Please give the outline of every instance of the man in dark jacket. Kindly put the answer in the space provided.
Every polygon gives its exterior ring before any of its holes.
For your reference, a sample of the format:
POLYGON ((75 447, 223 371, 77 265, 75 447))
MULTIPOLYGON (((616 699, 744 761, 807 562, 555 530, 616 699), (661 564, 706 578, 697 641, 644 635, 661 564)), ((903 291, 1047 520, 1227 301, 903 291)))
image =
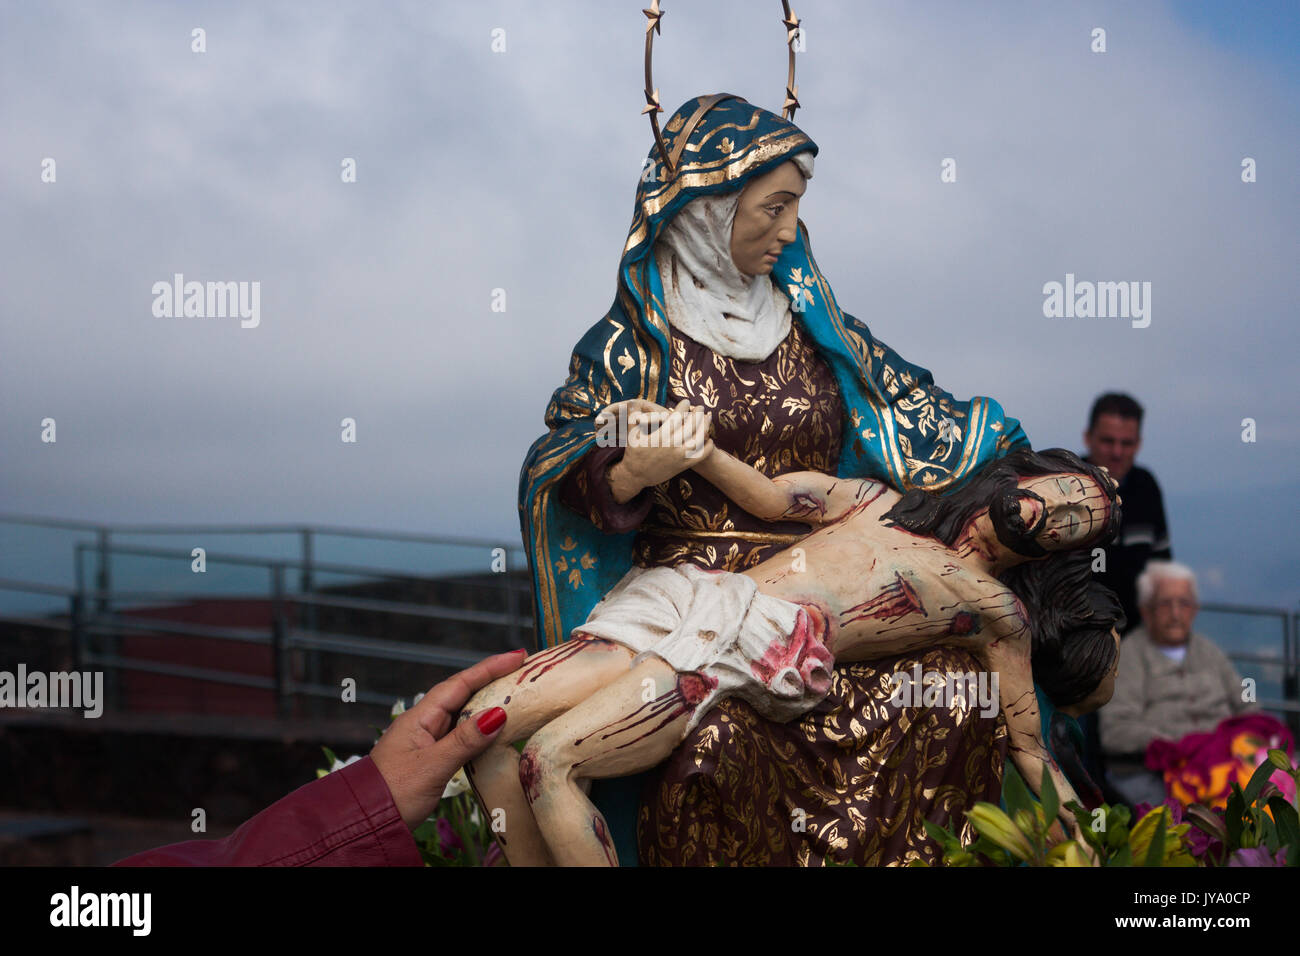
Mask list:
MULTIPOLYGON (((1142 622, 1135 583, 1149 560, 1173 560, 1161 491, 1152 473, 1134 464, 1141 442, 1142 406, 1128 394, 1111 392, 1101 395, 1093 403, 1083 437, 1087 450, 1086 461, 1106 467, 1119 484, 1118 492, 1123 502, 1121 526, 1118 534, 1105 549, 1105 564, 1096 574, 1097 579, 1116 593, 1123 609, 1127 623, 1122 633, 1127 634, 1142 622)), ((1096 714, 1090 714, 1079 720, 1086 742, 1085 764, 1093 779, 1101 782, 1107 802, 1119 802, 1124 798, 1107 783, 1096 714)))
POLYGON ((1092 406, 1088 427, 1083 436, 1087 449, 1086 462, 1106 467, 1119 484, 1119 493, 1123 501, 1121 530, 1115 540, 1105 548, 1105 567, 1098 574, 1099 581, 1116 592, 1127 618, 1126 633, 1139 625, 1141 620, 1136 591, 1136 581, 1149 560, 1173 560, 1161 491, 1152 473, 1134 464, 1141 442, 1140 433, 1143 409, 1132 397, 1119 393, 1108 393, 1099 397, 1092 406))

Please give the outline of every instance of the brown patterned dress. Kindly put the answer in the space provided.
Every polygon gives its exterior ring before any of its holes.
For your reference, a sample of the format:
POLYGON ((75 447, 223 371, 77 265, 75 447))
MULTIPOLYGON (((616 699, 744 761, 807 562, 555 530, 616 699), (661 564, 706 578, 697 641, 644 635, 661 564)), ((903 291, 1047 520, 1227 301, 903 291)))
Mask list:
MULTIPOLYGON (((823 865, 828 862, 885 865, 937 860, 937 845, 924 833, 923 819, 947 826, 978 800, 998 801, 1006 743, 1004 723, 961 708, 897 708, 890 703, 890 675, 897 671, 978 671, 978 664, 965 652, 943 648, 876 663, 837 667, 830 695, 800 720, 785 725, 761 718, 743 700, 726 700, 712 711, 666 762, 649 775, 638 817, 640 862, 649 865, 823 865)), ((715 444, 771 477, 804 469, 833 474, 840 454, 843 411, 836 379, 795 319, 787 339, 763 362, 744 362, 725 357, 673 330, 667 405, 686 399, 713 411, 715 444)), ((707 480, 689 470, 619 506, 609 493, 605 473, 623 452, 606 447, 590 453, 564 484, 563 501, 611 532, 639 529, 634 545, 634 562, 645 567, 692 563, 704 569, 744 570, 805 536, 807 525, 765 523, 739 508, 707 480)))

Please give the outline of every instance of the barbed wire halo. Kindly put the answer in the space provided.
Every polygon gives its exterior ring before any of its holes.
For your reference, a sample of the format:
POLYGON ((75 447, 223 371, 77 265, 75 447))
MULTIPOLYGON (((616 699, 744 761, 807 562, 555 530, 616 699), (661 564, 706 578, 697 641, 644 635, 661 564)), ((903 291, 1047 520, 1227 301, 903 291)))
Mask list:
MULTIPOLYGON (((667 179, 676 176, 678 159, 687 139, 700 119, 713 105, 725 98, 744 99, 732 94, 719 94, 704 100, 679 135, 676 148, 670 154, 659 125, 657 114, 663 111, 658 92, 652 81, 652 54, 654 33, 661 33, 661 21, 665 11, 660 9, 658 0, 652 0, 651 7, 642 11, 647 17, 644 60, 646 104, 641 112, 649 115, 657 149, 664 166, 667 179)), ((789 0, 782 0, 784 16, 782 22, 786 29, 788 54, 788 73, 782 112, 783 118, 792 122, 795 110, 800 106, 797 98, 798 88, 795 82, 795 40, 798 35, 801 21, 792 11, 789 0)))

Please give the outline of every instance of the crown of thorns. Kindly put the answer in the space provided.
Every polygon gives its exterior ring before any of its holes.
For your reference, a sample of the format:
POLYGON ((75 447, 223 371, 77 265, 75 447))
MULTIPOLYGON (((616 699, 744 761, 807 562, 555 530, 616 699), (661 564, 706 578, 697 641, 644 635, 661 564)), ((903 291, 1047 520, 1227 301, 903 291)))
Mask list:
MULTIPOLYGON (((646 104, 641 113, 648 113, 657 148, 668 178, 675 176, 681 154, 693 130, 706 113, 719 102, 726 99, 735 99, 745 102, 743 98, 733 94, 716 94, 702 100, 696 110, 680 129, 676 134, 675 146, 670 150, 660 130, 657 114, 663 111, 659 99, 659 91, 652 83, 652 54, 654 33, 661 32, 660 22, 664 12, 659 7, 659 0, 652 0, 651 7, 642 11, 647 17, 645 55, 645 90, 646 104)), ((788 0, 782 0, 784 16, 782 22, 786 30, 788 53, 788 72, 782 116, 792 122, 795 110, 799 107, 795 82, 795 40, 798 35, 801 21, 792 11, 788 0)))

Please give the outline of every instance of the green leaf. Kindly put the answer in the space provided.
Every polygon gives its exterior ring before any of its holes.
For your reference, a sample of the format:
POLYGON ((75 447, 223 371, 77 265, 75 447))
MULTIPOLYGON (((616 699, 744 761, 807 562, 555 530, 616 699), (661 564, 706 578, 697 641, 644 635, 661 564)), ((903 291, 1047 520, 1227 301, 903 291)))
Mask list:
POLYGON ((1076 821, 1082 829, 1089 829, 1093 820, 1092 813, 1076 801, 1072 801, 1063 807, 1074 815, 1076 821))
POLYGON ((442 852, 436 839, 430 843, 426 844, 425 851, 426 860, 430 866, 450 866, 451 862, 447 858, 442 852))
POLYGON ((1275 795, 1268 800, 1268 806, 1272 811, 1281 843, 1290 847, 1300 845, 1300 817, 1295 809, 1281 795, 1275 795))
POLYGON ((1005 850, 992 841, 981 835, 967 850, 973 854, 981 855, 988 859, 991 865, 1002 867, 1010 867, 1018 865, 1017 861, 1005 850))
POLYGON ((1126 841, 1105 861, 1105 866, 1124 867, 1130 867, 1132 864, 1132 852, 1130 847, 1126 841))
POLYGON ((923 824, 927 833, 931 839, 939 843, 945 851, 962 849, 959 838, 953 833, 929 820, 922 820, 923 824))
POLYGON ((1098 833, 1092 829, 1093 814, 1076 801, 1072 801, 1065 805, 1065 809, 1073 814, 1085 839, 1095 852, 1104 855, 1104 833, 1098 833))
POLYGON ((458 814, 458 818, 453 821, 453 828, 465 848, 462 852, 465 856, 477 861, 478 841, 472 831, 472 826, 464 814, 458 814))
POLYGON ((1042 779, 1040 789, 1040 799, 1043 805, 1044 815, 1049 827, 1057 816, 1060 808, 1059 797, 1053 781, 1047 763, 1043 767, 1042 779))
POLYGON ((1259 836, 1259 845, 1268 847, 1274 854, 1281 847, 1276 822, 1266 813, 1261 810, 1255 812, 1255 826, 1259 836))
POLYGON ((1169 816, 1168 811, 1161 813, 1153 834, 1143 865, 1147 867, 1158 867, 1163 864, 1164 854, 1169 816))
POLYGON ((1017 811, 1025 811, 1033 815, 1033 799, 1025 783, 1013 764, 1008 762, 1003 787, 1003 797, 1007 805, 1008 816, 1015 820, 1017 811))
POLYGON ((1105 836, 1105 844, 1112 850, 1128 845, 1130 838, 1130 831, 1126 823, 1112 822, 1108 819, 1108 824, 1105 836))
POLYGON ((431 817, 418 826, 413 832, 413 838, 417 844, 424 843, 431 839, 436 840, 437 836, 436 819, 431 817))
POLYGON ((1230 784, 1230 794, 1226 803, 1225 820, 1226 833, 1225 850, 1229 853, 1241 848, 1241 839, 1246 805, 1242 791, 1238 783, 1233 780, 1230 784))
POLYGON ((1270 761, 1265 761, 1258 766, 1252 775, 1243 796, 1246 806, 1253 806, 1265 783, 1276 769, 1270 761))

